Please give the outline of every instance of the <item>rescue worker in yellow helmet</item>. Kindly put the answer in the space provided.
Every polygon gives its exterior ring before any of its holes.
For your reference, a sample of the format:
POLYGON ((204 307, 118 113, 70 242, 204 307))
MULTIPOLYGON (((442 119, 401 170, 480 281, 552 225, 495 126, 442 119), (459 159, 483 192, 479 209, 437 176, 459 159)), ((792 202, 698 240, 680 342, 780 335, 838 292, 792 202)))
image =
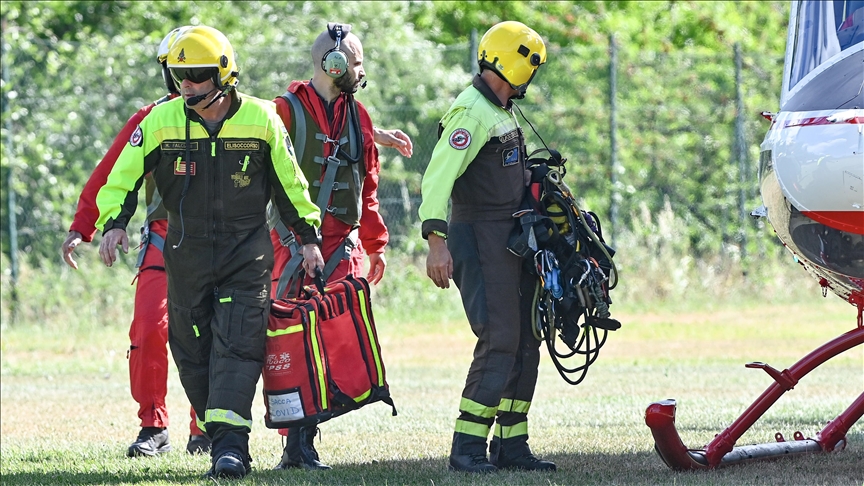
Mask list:
POLYGON ((171 76, 179 88, 182 97, 156 106, 134 131, 96 198, 100 214, 96 224, 104 231, 99 257, 110 267, 116 259, 116 245, 129 246, 125 229, 137 206, 136 194, 146 173, 151 173, 167 212, 168 226, 163 255, 168 278, 169 344, 186 393, 196 413, 199 426, 212 440, 210 477, 243 478, 251 469, 248 442, 252 424, 251 406, 263 364, 273 257, 265 209, 272 196, 284 224, 293 230, 303 244, 304 268, 310 273, 323 266, 319 245, 320 212, 309 198, 307 181, 298 167, 288 135, 272 103, 236 92, 239 71, 230 42, 221 32, 208 26, 195 26, 183 32, 169 49, 167 64, 171 76))
POLYGON ((530 306, 536 279, 522 270, 521 259, 507 250, 508 238, 514 225, 512 214, 519 209, 526 186, 526 148, 522 131, 512 110, 512 101, 523 97, 538 68, 546 61, 546 45, 536 32, 519 22, 509 21, 493 25, 479 42, 478 61, 481 72, 457 98, 439 124, 439 138, 422 181, 422 203, 419 209, 423 237, 428 240, 427 275, 439 288, 448 288, 451 277, 459 289, 472 331, 478 338, 460 403, 449 461, 452 470, 476 473, 494 472, 499 468, 549 471, 556 470, 555 463, 535 458, 528 445, 527 417, 536 384, 540 343, 533 336, 530 321, 530 306), (495 427, 488 459, 486 454, 488 434, 494 423, 495 427), (452 200, 451 219, 447 222, 448 200, 452 200))
MULTIPOLYGON (((127 449, 127 457, 152 457, 171 450, 168 433, 169 417, 165 401, 169 365, 167 348, 168 334, 166 295, 166 278, 162 256, 162 248, 167 227, 167 215, 149 177, 144 181, 147 209, 147 216, 142 232, 142 242, 137 263, 136 285, 132 323, 129 330, 130 346, 127 356, 129 363, 130 389, 132 397, 137 403, 141 429, 136 439, 127 449)), ((167 68, 168 49, 180 33, 190 27, 180 27, 172 30, 164 37, 158 48, 156 60, 160 65, 167 92, 165 96, 141 108, 129 119, 89 178, 79 198, 77 211, 61 250, 64 260, 73 268, 79 268, 71 254, 79 243, 92 241, 96 231, 95 224, 99 214, 96 202, 96 196, 132 133, 154 106, 180 96, 167 68)), ((210 442, 202 433, 193 418, 190 422, 190 436, 185 449, 191 454, 209 452, 210 442)), ((190 416, 194 417, 194 408, 190 416)))

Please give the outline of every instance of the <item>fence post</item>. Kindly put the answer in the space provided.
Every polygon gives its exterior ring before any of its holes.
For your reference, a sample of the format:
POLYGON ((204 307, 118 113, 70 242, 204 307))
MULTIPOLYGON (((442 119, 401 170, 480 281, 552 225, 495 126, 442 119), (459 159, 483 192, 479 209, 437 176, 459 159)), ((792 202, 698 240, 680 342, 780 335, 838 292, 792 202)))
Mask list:
POLYGON ((747 186, 750 182, 747 159, 747 149, 744 128, 744 105, 742 79, 742 58, 740 44, 736 42, 734 46, 735 70, 736 100, 735 135, 735 151, 738 164, 739 185, 738 204, 738 212, 740 252, 742 263, 747 259, 747 235, 748 215, 746 207, 747 201, 747 186))
POLYGON ((618 159, 617 132, 617 77, 618 51, 616 39, 614 34, 609 34, 609 54, 610 58, 609 69, 609 102, 610 124, 609 128, 610 150, 611 193, 610 208, 610 230, 607 238, 610 242, 614 247, 614 238, 617 232, 619 216, 619 203, 621 199, 619 188, 618 174, 620 169, 618 159))
POLYGON ((405 227, 410 228, 413 219, 412 216, 412 208, 410 196, 405 177, 400 177, 399 182, 400 196, 402 208, 404 216, 402 222, 405 227))
MULTIPOLYGON (((8 197, 9 250, 11 268, 10 295, 10 302, 9 307, 11 324, 15 324, 17 317, 18 305, 17 282, 19 273, 17 229, 17 208, 16 195, 13 185, 14 180, 13 139, 13 124, 11 115, 6 117, 6 155, 10 161, 8 165, 6 185, 8 197)), ((2 77, 4 85, 9 86, 10 81, 9 74, 9 45, 4 34, 2 41, 2 50, 4 60, 2 70, 2 77)), ((9 108, 10 102, 7 91, 2 110, 6 112, 9 108)), ((3 33, 6 29, 4 24, 3 33)))

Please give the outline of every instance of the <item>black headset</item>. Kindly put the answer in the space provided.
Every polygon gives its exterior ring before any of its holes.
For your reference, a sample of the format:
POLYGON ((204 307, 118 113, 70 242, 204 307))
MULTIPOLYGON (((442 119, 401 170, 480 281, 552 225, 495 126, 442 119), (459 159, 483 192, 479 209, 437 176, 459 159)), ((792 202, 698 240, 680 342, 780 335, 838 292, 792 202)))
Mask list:
POLYGON ((343 24, 330 22, 327 26, 328 32, 330 36, 335 42, 335 47, 327 51, 322 58, 321 63, 322 68, 327 75, 333 78, 340 78, 347 72, 348 66, 348 59, 346 55, 340 48, 342 41, 351 30, 351 24, 343 24))

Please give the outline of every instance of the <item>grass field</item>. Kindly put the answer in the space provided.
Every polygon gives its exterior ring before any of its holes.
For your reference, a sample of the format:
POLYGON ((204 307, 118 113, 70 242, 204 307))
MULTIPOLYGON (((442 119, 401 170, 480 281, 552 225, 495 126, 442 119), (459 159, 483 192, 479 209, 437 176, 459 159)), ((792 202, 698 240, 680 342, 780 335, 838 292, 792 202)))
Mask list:
MULTIPOLYGON (((731 467, 711 472, 678 473, 668 470, 654 453, 651 433, 644 424, 643 411, 653 401, 670 397, 678 400, 677 426, 686 445, 700 448, 732 422, 771 382, 766 373, 742 367, 748 361, 764 361, 779 369, 787 368, 814 347, 855 326, 855 309, 833 297, 788 305, 704 306, 707 310, 684 311, 612 308, 625 327, 611 336, 584 383, 575 387, 564 384, 545 355, 530 416, 531 445, 538 455, 557 461, 559 472, 546 474, 506 472, 480 478, 446 471, 446 460, 460 393, 470 359, 473 337, 462 319, 417 323, 404 321, 399 309, 388 309, 377 316, 388 379, 400 415, 391 418, 389 407, 377 403, 322 425, 318 451, 334 468, 331 472, 271 471, 282 453, 279 435, 263 426, 263 401, 256 399, 251 446, 255 470, 242 484, 462 485, 467 484, 628 485, 632 484, 707 485, 727 484, 864 485, 864 424, 859 422, 849 433, 846 451, 731 467)), ((128 393, 126 326, 79 328, 65 333, 60 322, 49 326, 21 325, 2 330, 2 434, 0 477, 1 484, 201 484, 210 458, 185 455, 188 407, 174 369, 169 384, 170 433, 175 450, 157 458, 127 459, 124 451, 137 433, 136 405, 128 393)), ((790 437, 796 429, 811 438, 864 390, 864 350, 858 348, 814 371, 778 402, 738 443, 772 442, 775 431, 790 437)))

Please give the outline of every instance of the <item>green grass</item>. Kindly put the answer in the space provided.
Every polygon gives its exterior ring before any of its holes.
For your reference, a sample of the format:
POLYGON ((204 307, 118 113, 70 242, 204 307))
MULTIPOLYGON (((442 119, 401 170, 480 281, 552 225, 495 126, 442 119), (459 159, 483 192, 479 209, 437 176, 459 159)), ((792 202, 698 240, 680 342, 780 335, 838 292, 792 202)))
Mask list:
MULTIPOLYGON (((242 484, 451 485, 545 484, 550 485, 864 485, 864 420, 851 427, 846 451, 731 467, 715 471, 678 473, 668 470, 653 451, 653 440, 642 415, 651 402, 667 398, 678 399, 677 427, 686 446, 700 448, 731 423, 772 382, 766 373, 742 366, 749 361, 764 361, 782 371, 819 345, 855 327, 855 309, 830 295, 824 300, 816 283, 781 251, 772 250, 773 240, 757 243, 768 250, 758 258, 741 261, 733 255, 693 258, 685 239, 675 232, 680 225, 662 214, 653 223, 647 216, 639 234, 623 235, 616 242, 621 283, 613 293, 612 313, 624 324, 609 340, 583 383, 574 387, 563 383, 545 353, 530 416, 531 447, 537 454, 558 462, 557 474, 503 472, 484 478, 447 472, 445 462, 473 344, 456 289, 438 290, 425 278, 423 241, 389 254, 386 280, 372 292, 389 383, 400 414, 391 418, 389 406, 374 404, 324 424, 318 449, 332 472, 272 471, 281 454, 280 436, 263 426, 263 402, 258 398, 253 407, 254 428, 249 441, 255 470, 242 484)), ((130 286, 134 253, 110 270, 99 264, 93 244, 79 250, 80 271, 47 263, 41 268, 23 266, 17 284, 19 303, 13 324, 9 262, 3 259, 0 291, 0 484, 203 484, 209 458, 183 454, 188 428, 188 406, 174 368, 169 375, 170 432, 175 450, 155 459, 127 459, 123 453, 138 433, 137 408, 129 393, 126 353, 134 287, 130 286)), ((771 442, 777 431, 790 439, 796 430, 811 438, 864 391, 864 350, 860 347, 825 364, 806 377, 741 438, 739 445, 771 442)))
MULTIPOLYGON (((460 393, 470 359, 472 337, 463 319, 418 323, 394 311, 382 311, 377 317, 383 355, 399 415, 391 418, 389 407, 377 403, 322 425, 318 451, 334 468, 331 472, 272 471, 282 450, 279 435, 263 426, 263 403, 256 399, 253 410, 255 422, 250 444, 256 470, 242 484, 462 485, 473 484, 548 484, 553 485, 664 484, 701 485, 731 484, 860 485, 864 477, 864 423, 853 426, 846 451, 702 472, 675 473, 666 468, 653 451, 651 433, 644 424, 643 411, 652 401, 672 397, 679 401, 677 426, 686 445, 702 447, 733 420, 771 383, 767 374, 741 366, 751 360, 765 361, 783 370, 816 346, 854 326, 854 309, 834 298, 797 304, 715 308, 707 311, 670 312, 622 307, 616 313, 625 326, 611 337, 584 383, 575 387, 564 384, 545 355, 529 421, 533 451, 559 463, 557 474, 504 472, 483 478, 447 472, 446 459, 460 393)), ((0 483, 5 484, 205 484, 200 475, 209 467, 208 458, 185 455, 187 405, 174 369, 170 374, 169 397, 173 451, 158 458, 125 459, 125 449, 137 433, 136 406, 129 395, 125 351, 128 339, 123 325, 62 330, 30 324, 3 329, 2 342, 2 441, 0 448, 0 483)), ((810 438, 854 400, 864 387, 864 350, 856 349, 816 370, 786 395, 738 443, 771 442, 776 431, 790 438, 797 429, 810 438)))

